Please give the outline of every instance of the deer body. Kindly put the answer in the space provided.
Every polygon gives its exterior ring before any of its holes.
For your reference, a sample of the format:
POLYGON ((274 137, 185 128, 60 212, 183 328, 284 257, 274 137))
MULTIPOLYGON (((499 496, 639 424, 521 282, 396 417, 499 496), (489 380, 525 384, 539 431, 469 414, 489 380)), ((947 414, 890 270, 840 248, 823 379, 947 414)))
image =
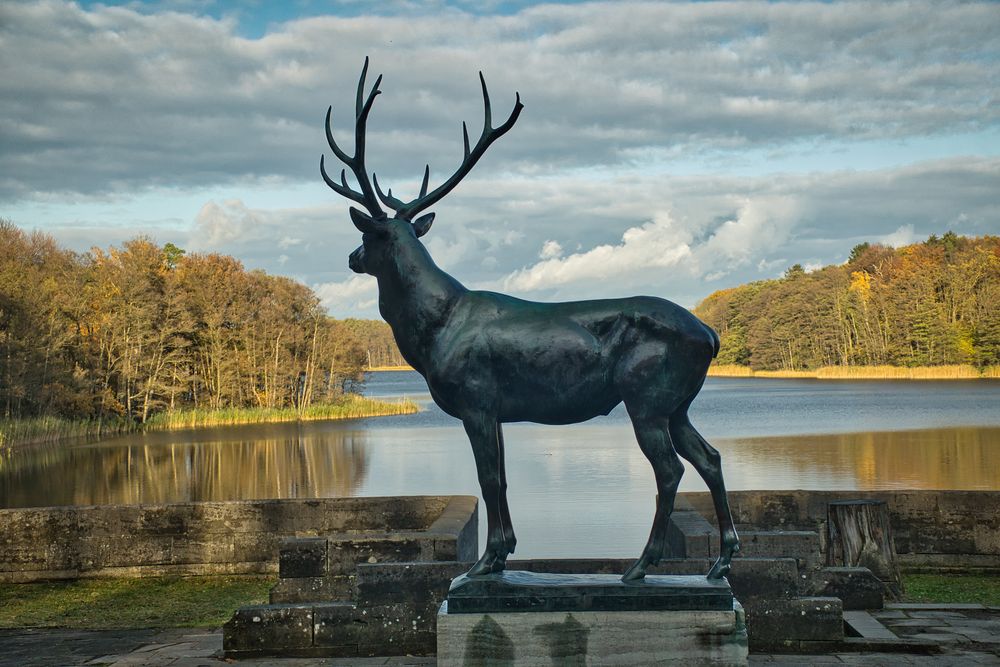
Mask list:
POLYGON ((428 168, 418 198, 406 204, 370 184, 364 164, 364 126, 379 84, 362 103, 367 61, 358 87, 355 156, 347 156, 334 142, 327 117, 327 138, 334 153, 354 171, 361 192, 348 187, 344 171, 339 184, 329 178, 321 161, 324 180, 337 192, 366 206, 368 214, 351 208, 352 221, 363 234, 363 244, 350 255, 352 270, 373 275, 378 279, 380 312, 391 327, 402 355, 426 380, 433 399, 447 414, 462 420, 474 453, 487 516, 487 545, 481 558, 468 573, 473 576, 500 571, 516 544, 507 502, 502 423, 523 421, 547 424, 573 424, 605 414, 624 401, 640 447, 653 467, 658 490, 655 519, 645 550, 623 578, 636 581, 665 554, 667 525, 683 468, 678 456, 688 459, 710 487, 719 522, 722 552, 708 577, 724 577, 739 544, 727 501, 719 455, 691 425, 686 412, 701 388, 720 341, 715 333, 687 310, 663 299, 648 296, 559 303, 537 303, 493 292, 469 290, 435 264, 419 238, 429 231, 434 215, 414 216, 452 190, 494 140, 511 128, 521 109, 520 100, 504 126, 491 128, 489 96, 482 81, 486 113, 483 135, 472 150, 465 135, 465 159, 457 173, 428 195, 428 168), (380 210, 379 200, 397 212, 391 220, 380 210))

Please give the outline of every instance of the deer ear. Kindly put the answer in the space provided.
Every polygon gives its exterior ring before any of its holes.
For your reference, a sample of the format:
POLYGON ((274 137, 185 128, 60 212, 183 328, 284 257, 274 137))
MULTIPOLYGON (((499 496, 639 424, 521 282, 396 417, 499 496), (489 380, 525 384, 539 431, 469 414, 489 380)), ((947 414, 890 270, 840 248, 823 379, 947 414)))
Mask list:
POLYGON ((379 230, 376 222, 372 217, 353 207, 350 207, 350 215, 353 223, 360 232, 365 233, 375 233, 379 230))
POLYGON ((424 236, 430 229, 434 219, 435 215, 434 213, 429 213, 420 217, 412 223, 416 234, 417 238, 424 236))

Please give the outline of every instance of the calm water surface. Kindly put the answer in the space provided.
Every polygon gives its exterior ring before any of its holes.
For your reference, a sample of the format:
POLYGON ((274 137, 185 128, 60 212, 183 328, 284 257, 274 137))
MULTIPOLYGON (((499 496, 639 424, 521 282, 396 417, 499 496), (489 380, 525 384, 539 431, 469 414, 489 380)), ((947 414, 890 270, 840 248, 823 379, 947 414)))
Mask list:
MULTIPOLYGON (((425 408, 417 415, 361 420, 220 428, 126 436, 73 446, 47 446, 0 454, 0 507, 256 498, 420 494, 479 494, 472 454, 460 423, 436 409, 417 373, 380 373, 370 379, 366 393, 375 396, 408 396, 425 408)), ((721 451, 729 489, 1000 489, 1000 381, 911 382, 786 380, 710 378, 691 410, 693 424, 721 451)), ((636 445, 624 409, 618 408, 610 416, 571 426, 505 425, 505 434, 511 510, 519 540, 518 556, 637 556, 648 534, 655 493, 652 471, 636 445)), ((681 490, 704 490, 704 484, 690 467, 682 480, 681 490)))

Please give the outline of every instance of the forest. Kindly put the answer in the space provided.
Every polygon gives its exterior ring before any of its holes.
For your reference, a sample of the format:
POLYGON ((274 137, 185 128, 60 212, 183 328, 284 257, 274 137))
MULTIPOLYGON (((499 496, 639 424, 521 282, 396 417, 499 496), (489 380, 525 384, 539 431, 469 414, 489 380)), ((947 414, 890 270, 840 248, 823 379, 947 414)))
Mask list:
MULTIPOLYGON (((290 279, 247 270, 234 257, 188 252, 170 243, 160 246, 141 236, 109 249, 75 253, 60 247, 50 235, 26 231, 0 219, 0 416, 7 420, 47 416, 96 422, 144 424, 159 415, 194 409, 212 411, 236 408, 292 410, 300 415, 317 405, 335 403, 361 379, 365 368, 404 365, 388 326, 380 321, 330 318, 311 289, 290 279)), ((795 371, 827 367, 971 365, 980 369, 1000 364, 1000 237, 968 238, 949 233, 897 249, 867 242, 854 247, 847 262, 807 272, 797 263, 781 277, 714 292, 695 308, 695 313, 720 333, 722 343, 717 363, 765 371, 795 371)))
POLYGON ((980 369, 1000 364, 1000 236, 964 237, 950 232, 899 249, 865 242, 853 248, 846 263, 808 271, 796 263, 780 279, 759 281, 712 293, 695 308, 694 313, 721 334, 721 349, 716 363, 746 366, 756 370, 802 370, 836 366, 923 366, 970 365, 980 369))
POLYGON ((360 379, 368 362, 391 364, 395 350, 389 328, 382 322, 332 319, 309 288, 290 279, 247 270, 235 259, 225 255, 188 253, 169 242, 161 247, 143 236, 126 242, 119 248, 78 253, 61 248, 52 237, 39 232, 27 233, 8 221, 0 220, 0 416, 8 420, 47 416, 104 423, 145 423, 158 414, 185 409, 221 410, 228 408, 290 409, 301 413, 311 406, 335 402, 360 379))

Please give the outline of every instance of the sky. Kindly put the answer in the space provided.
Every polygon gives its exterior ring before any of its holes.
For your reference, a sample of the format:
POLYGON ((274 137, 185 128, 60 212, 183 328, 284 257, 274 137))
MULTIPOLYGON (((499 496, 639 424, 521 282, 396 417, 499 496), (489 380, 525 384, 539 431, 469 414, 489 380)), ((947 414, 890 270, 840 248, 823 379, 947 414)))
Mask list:
POLYGON ((853 245, 866 241, 902 245, 950 230, 970 236, 1000 233, 1000 4, 969 2, 555 2, 446 0, 242 2, 179 0, 122 3, 20 2, 0 2, 0 216, 82 252, 142 235, 195 252, 231 254, 249 268, 292 277, 313 287, 333 316, 378 317, 376 281, 349 271, 346 258, 361 241, 347 214, 350 202, 326 187, 319 174, 319 156, 338 165, 325 140, 324 117, 331 104, 334 136, 351 153, 355 88, 366 55, 371 59, 369 83, 384 75, 368 124, 366 164, 402 200, 416 197, 425 163, 430 164, 432 188, 452 174, 462 158, 462 120, 474 142, 484 122, 478 71, 487 78, 496 125, 512 110, 516 91, 526 107, 512 130, 496 142, 464 181, 434 208, 436 223, 424 240, 437 263, 466 285, 546 302, 650 293, 690 307, 715 290, 780 275, 795 262, 812 269, 845 261, 853 245))

